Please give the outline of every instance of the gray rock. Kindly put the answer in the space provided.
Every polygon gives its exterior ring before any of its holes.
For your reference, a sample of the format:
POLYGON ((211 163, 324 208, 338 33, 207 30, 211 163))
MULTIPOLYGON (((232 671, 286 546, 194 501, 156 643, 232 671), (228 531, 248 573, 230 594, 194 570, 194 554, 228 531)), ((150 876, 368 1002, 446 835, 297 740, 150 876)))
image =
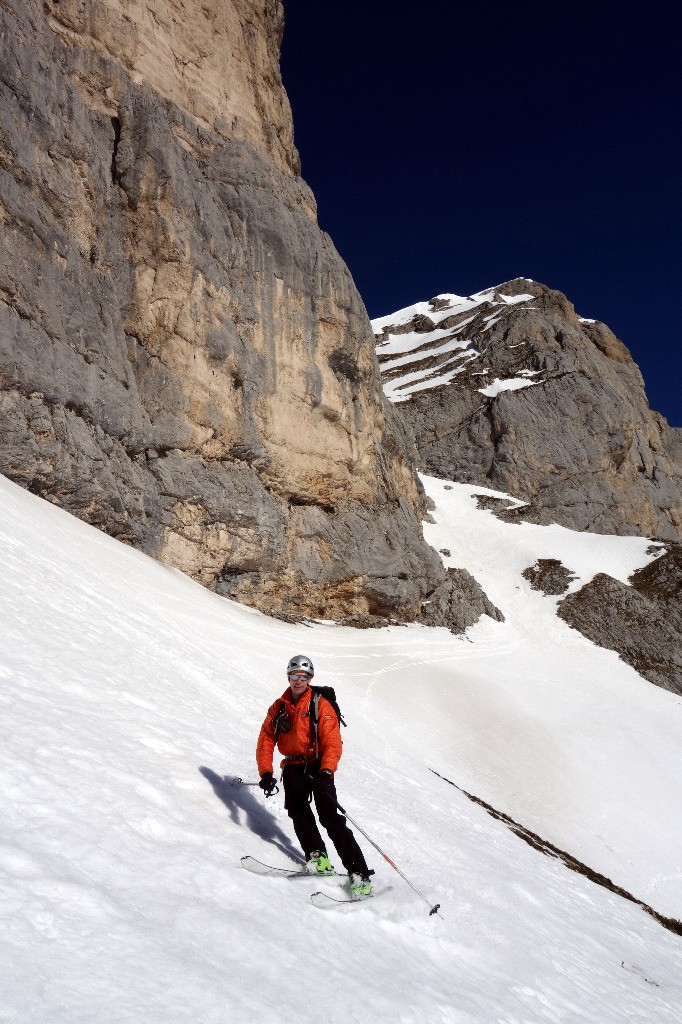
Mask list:
POLYGON ((682 539, 682 447, 679 430, 670 428, 663 417, 649 409, 640 372, 625 347, 604 325, 579 318, 565 295, 523 278, 498 286, 473 308, 442 319, 448 301, 441 297, 430 301, 440 336, 419 348, 409 366, 397 364, 390 354, 381 354, 390 336, 424 329, 423 321, 383 326, 377 342, 384 381, 393 384, 409 371, 421 370, 434 385, 409 395, 395 407, 415 436, 421 468, 435 476, 502 490, 529 503, 527 508, 504 513, 508 521, 556 522, 574 529, 605 533, 645 535, 668 540, 682 539), (525 379, 531 385, 486 397, 480 389, 493 382, 525 379), (450 329, 450 337, 462 345, 461 352, 444 351, 442 329, 450 329), (458 369, 450 383, 438 383, 444 372, 458 369), (528 294, 530 299, 510 304, 503 299, 528 294))
POLYGON ((420 621, 426 625, 447 627, 452 633, 459 634, 478 621, 484 613, 496 621, 504 621, 504 614, 491 603, 476 580, 466 570, 459 568, 449 568, 447 572, 448 579, 438 586, 429 596, 423 607, 420 621))
POLYGON ((522 576, 531 583, 531 588, 540 591, 548 596, 554 596, 564 594, 572 581, 577 577, 557 559, 538 559, 535 564, 522 572, 522 576))
POLYGON ((151 5, 132 5, 123 19, 118 4, 8 0, 0 8, 0 335, 0 472, 104 531, 188 573, 206 586, 281 616, 365 617, 373 622, 416 618, 426 596, 446 579, 440 560, 422 539, 423 492, 414 473, 412 440, 396 412, 384 402, 369 320, 349 272, 316 222, 315 199, 299 175, 290 115, 277 67, 282 12, 280 3, 228 0, 211 14, 198 4, 155 25, 151 5), (202 32, 225 37, 219 46, 202 47, 202 32), (190 58, 199 70, 190 88, 183 72, 190 58), (229 66, 216 57, 223 45, 231 49, 229 66))
POLYGON ((628 586, 605 574, 599 574, 579 591, 566 597, 559 605, 558 613, 568 624, 599 645, 614 650, 640 674, 660 687, 682 695, 682 545, 676 545, 664 555, 633 575, 628 586))

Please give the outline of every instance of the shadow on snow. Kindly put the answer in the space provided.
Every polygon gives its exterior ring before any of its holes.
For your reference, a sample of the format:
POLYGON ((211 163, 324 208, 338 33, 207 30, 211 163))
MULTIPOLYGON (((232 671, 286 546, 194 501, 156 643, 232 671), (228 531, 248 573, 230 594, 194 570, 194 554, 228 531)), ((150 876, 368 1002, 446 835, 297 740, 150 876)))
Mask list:
POLYGON ((280 828, 274 815, 264 808, 248 786, 234 783, 230 778, 220 776, 209 768, 202 766, 198 769, 211 785, 215 794, 228 810, 232 821, 240 827, 244 825, 260 838, 276 847, 288 858, 298 864, 304 864, 302 855, 293 844, 291 840, 280 828), (241 820, 245 814, 245 821, 241 820))

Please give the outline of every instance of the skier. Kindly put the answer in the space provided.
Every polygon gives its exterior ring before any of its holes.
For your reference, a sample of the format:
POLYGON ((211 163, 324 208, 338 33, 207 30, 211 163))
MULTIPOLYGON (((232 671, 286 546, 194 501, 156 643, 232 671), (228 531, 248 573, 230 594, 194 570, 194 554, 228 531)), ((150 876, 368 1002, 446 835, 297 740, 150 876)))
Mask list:
POLYGON ((285 798, 285 806, 305 855, 309 872, 320 876, 334 872, 311 807, 313 796, 320 823, 328 833, 350 878, 352 897, 359 898, 372 895, 371 875, 362 852, 344 816, 338 809, 334 776, 343 749, 338 718, 333 706, 323 696, 319 697, 317 735, 311 727, 311 703, 313 696, 310 684, 314 674, 313 663, 305 654, 291 657, 287 667, 288 688, 269 709, 259 735, 256 754, 261 788, 268 797, 276 786, 273 770, 273 752, 276 744, 284 758, 281 763, 285 798))

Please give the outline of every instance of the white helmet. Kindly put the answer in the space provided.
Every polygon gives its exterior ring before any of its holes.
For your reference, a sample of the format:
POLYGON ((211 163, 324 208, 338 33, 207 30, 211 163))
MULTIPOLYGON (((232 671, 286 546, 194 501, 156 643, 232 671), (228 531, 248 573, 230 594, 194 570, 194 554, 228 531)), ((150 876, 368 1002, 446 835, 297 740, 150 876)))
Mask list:
POLYGON ((312 677, 314 674, 314 669, 313 664, 310 658, 304 655, 298 655, 291 658, 287 667, 287 676, 293 672, 306 672, 312 677))

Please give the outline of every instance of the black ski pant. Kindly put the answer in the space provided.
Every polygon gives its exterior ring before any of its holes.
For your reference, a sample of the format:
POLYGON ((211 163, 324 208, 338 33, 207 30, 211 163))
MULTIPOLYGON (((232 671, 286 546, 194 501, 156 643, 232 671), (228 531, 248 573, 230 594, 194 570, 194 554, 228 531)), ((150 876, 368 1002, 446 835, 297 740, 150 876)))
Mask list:
POLYGON ((311 794, 314 801, 319 821, 328 834, 347 872, 359 873, 365 877, 368 873, 368 868, 362 852, 344 816, 338 809, 335 802, 337 798, 333 781, 331 786, 332 800, 325 792, 320 792, 315 784, 320 772, 320 760, 305 764, 298 763, 285 765, 282 777, 285 796, 285 807, 292 821, 295 832, 307 860, 314 851, 327 852, 327 845, 322 839, 311 805, 311 794))

